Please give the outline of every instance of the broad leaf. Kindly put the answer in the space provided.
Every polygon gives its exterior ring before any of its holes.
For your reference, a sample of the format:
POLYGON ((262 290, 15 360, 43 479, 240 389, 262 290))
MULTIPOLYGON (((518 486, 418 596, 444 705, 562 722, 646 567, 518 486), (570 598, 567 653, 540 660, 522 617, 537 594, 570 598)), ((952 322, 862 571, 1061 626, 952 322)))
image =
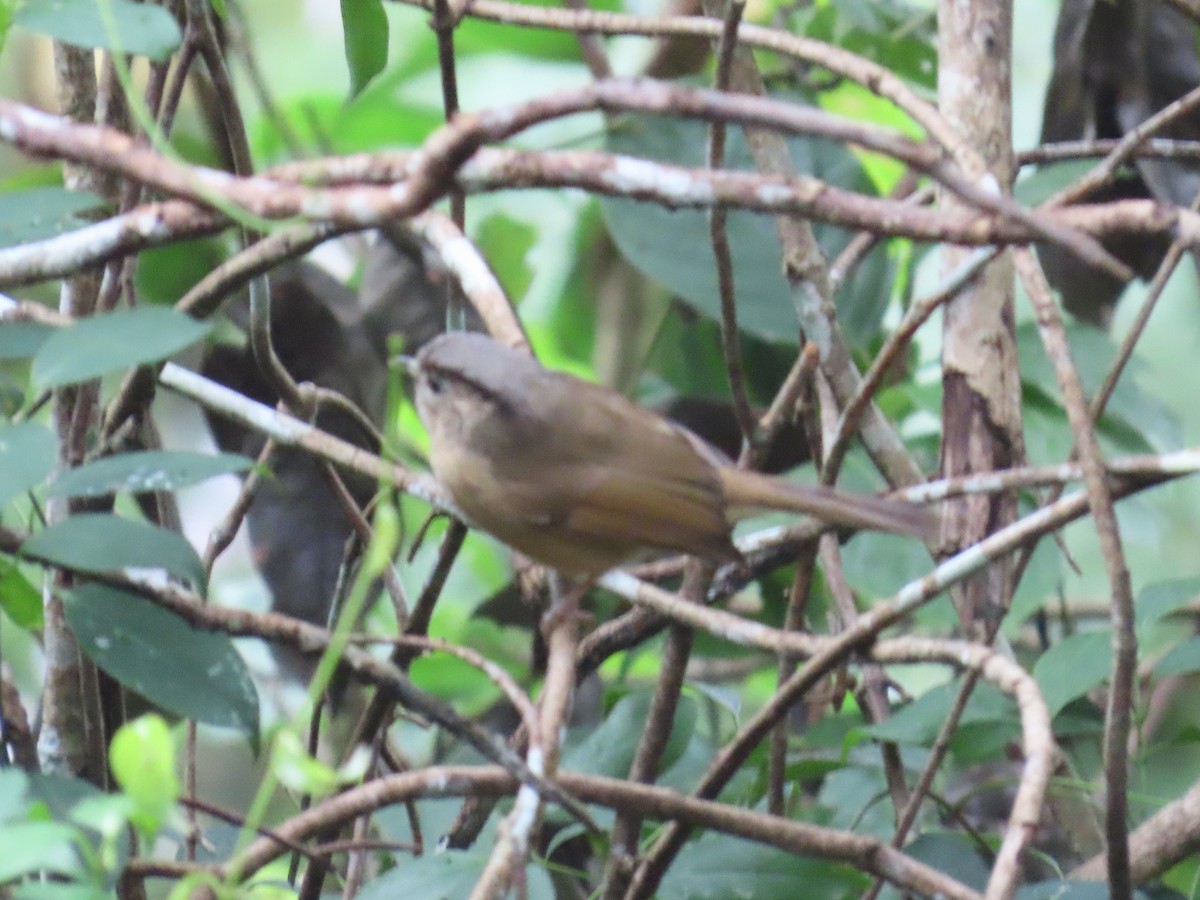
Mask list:
POLYGON ((0 360, 9 359, 22 359, 34 356, 54 330, 51 326, 36 322, 6 322, 0 322, 0 360))
MULTIPOLYGON (((97 802, 105 795, 86 780, 55 775, 30 775, 28 798, 32 802, 31 815, 48 814, 59 822, 73 822, 73 817, 80 805, 97 802)), ((97 898, 103 888, 107 888, 112 892, 130 854, 130 837, 123 828, 115 835, 116 844, 85 824, 82 828, 72 827, 78 841, 86 841, 91 847, 91 859, 101 852, 101 844, 107 844, 104 852, 109 853, 113 868, 107 871, 101 884, 90 883, 88 899, 97 898)), ((76 898, 80 897, 81 884, 64 884, 64 888, 76 887, 76 898)), ((26 896, 25 884, 20 895, 26 896)), ((48 893, 36 896, 54 896, 48 893)), ((5 850, 11 850, 6 844, 5 850)))
POLYGON ((79 228, 88 222, 78 214, 103 204, 102 200, 94 195, 54 186, 41 186, 0 194, 0 248, 41 240, 79 228))
POLYGON ((1139 629, 1152 625, 1165 616, 1186 605, 1200 595, 1200 577, 1193 577, 1155 583, 1147 586, 1138 593, 1135 603, 1135 617, 1139 629))
POLYGON ((802 896, 806 900, 824 900, 858 895, 870 883, 865 875, 847 866, 793 854, 780 849, 722 835, 712 835, 689 843, 681 851, 663 879, 657 896, 665 900, 698 900, 736 897, 740 900, 780 900, 802 896))
POLYGON ((1155 665, 1154 670, 1156 677, 1161 678, 1200 671, 1200 638, 1192 638, 1176 646, 1170 651, 1155 665))
MULTIPOLYGON (((1142 390, 1136 380, 1139 369, 1135 357, 1126 376, 1118 383, 1099 423, 1100 435, 1124 451, 1137 453, 1178 446, 1181 441, 1179 425, 1170 409, 1162 400, 1142 390)), ((1101 386, 1115 357, 1116 349, 1110 336, 1096 328, 1076 323, 1068 325, 1067 332, 1072 357, 1086 392, 1092 394, 1101 386)), ((1046 355, 1034 323, 1025 323, 1018 327, 1017 341, 1022 383, 1026 388, 1034 387, 1057 406, 1061 407, 1058 383, 1051 363, 1046 355)), ((1064 415, 1061 427, 1069 434, 1064 415)))
MULTIPOLYGON (((1109 900, 1110 896, 1108 886, 1101 882, 1056 880, 1021 886, 1016 895, 1017 900, 1109 900)), ((1138 900, 1145 900, 1146 895, 1138 890, 1133 896, 1138 900)))
POLYGON ((16 565, 6 559, 0 559, 0 608, 18 627, 28 630, 41 629, 43 622, 43 611, 40 593, 24 576, 16 565))
POLYGON ((194 343, 206 334, 210 327, 172 309, 148 306, 90 317, 58 330, 48 338, 34 357, 31 374, 34 384, 40 389, 52 388, 97 377, 106 373, 162 359, 194 343))
POLYGON ((117 730, 110 744, 109 763, 114 777, 133 806, 131 819, 148 840, 161 829, 180 793, 175 750, 170 727, 161 716, 148 714, 127 723, 117 730))
POLYGON ((50 472, 55 462, 57 446, 56 439, 48 429, 38 423, 25 422, 12 425, 0 426, 0 509, 16 497, 40 484, 50 472))
POLYGON ((1047 200, 1055 193, 1071 184, 1092 170, 1095 164, 1093 159, 1080 159, 1040 165, 1019 179, 1013 189, 1014 198, 1023 205, 1030 206, 1038 205, 1047 200))
POLYGON ((990 868, 980 855, 980 848, 963 834, 933 831, 921 835, 905 847, 905 853, 952 877, 961 883, 982 892, 986 887, 990 868))
POLYGON ((244 471, 254 465, 252 460, 236 454, 207 454, 185 451, 141 451, 104 458, 64 473, 51 484, 48 490, 49 496, 102 496, 119 492, 137 493, 155 491, 172 491, 224 474, 244 471))
MULTIPOLYGON (((638 268, 676 294, 702 314, 713 319, 720 318, 720 302, 707 215, 704 210, 672 210, 627 199, 606 198, 600 203, 609 230, 621 252, 638 268)), ((779 242, 771 216, 731 209, 726 225, 732 256, 739 328, 772 341, 794 344, 798 337, 798 321, 787 283, 783 275, 779 242)), ((607 133, 607 148, 612 152, 689 167, 703 167, 708 127, 703 122, 622 115, 607 133)), ((864 260, 839 295, 838 317, 853 344, 865 342, 877 329, 895 278, 885 247, 876 249, 864 260)), ((841 187, 871 194, 875 190, 851 151, 818 139, 793 137, 786 139, 796 170, 841 187)), ((740 129, 730 129, 727 138, 727 169, 755 170, 740 129)), ((846 231, 818 224, 815 232, 827 256, 834 257, 850 239, 846 231)))
POLYGON ((781 8, 780 15, 786 15, 789 31, 841 46, 884 66, 902 79, 932 92, 936 87, 937 62, 932 23, 924 7, 903 2, 878 2, 874 0, 840 0, 836 3, 801 4, 781 8))
POLYGON ((28 0, 16 11, 15 22, 25 28, 51 37, 62 42, 85 48, 121 50, 121 52, 147 56, 156 61, 164 61, 180 46, 182 36, 179 25, 166 9, 157 5, 137 3, 132 0, 28 0), (102 3, 108 5, 112 21, 108 24, 101 8, 102 3), (110 35, 110 27, 115 28, 115 34, 110 35))
POLYGON ((20 769, 15 767, 6 767, 0 770, 0 823, 24 816, 29 805, 26 796, 30 778, 20 769))
MULTIPOLYGON (((959 690, 959 681, 934 687, 912 702, 899 708, 886 721, 864 728, 865 732, 878 740, 921 745, 932 745, 959 690)), ((961 720, 961 724, 992 721, 1011 721, 1016 714, 1015 705, 1011 699, 990 685, 980 683, 972 694, 961 720)))
POLYGON ((77 846, 81 838, 78 829, 66 823, 47 821, 29 821, 9 824, 4 827, 4 854, 0 855, 0 881, 4 882, 35 873, 74 876, 83 876, 86 870, 77 846))
POLYGON ((1052 718, 1068 704, 1104 682, 1110 672, 1112 662, 1111 635, 1109 631, 1104 630, 1069 636, 1043 654, 1034 666, 1033 675, 1041 689, 1052 718))
POLYGON ((22 553, 36 560, 83 572, 107 572, 130 568, 165 569, 168 573, 202 587, 205 583, 205 574, 202 562, 194 549, 181 535, 146 523, 107 514, 89 513, 72 516, 33 535, 22 546, 22 553))
POLYGON ((389 31, 389 23, 381 0, 341 0, 341 11, 345 52, 351 78, 351 97, 358 95, 372 78, 381 71, 387 63, 389 31))
POLYGON ((233 728, 249 735, 257 747, 259 720, 258 697, 248 670, 228 635, 196 629, 182 618, 134 594, 103 585, 87 584, 70 591, 64 599, 68 621, 85 653, 105 672, 170 713, 210 724, 233 728))
MULTIPOLYGON (((99 886, 84 882, 48 881, 34 882, 27 879, 14 894, 14 900, 110 900, 114 895, 113 890, 106 890, 99 886)), ((119 800, 119 798, 113 797, 105 799, 119 800)))
MULTIPOLYGON (((637 691, 622 698, 612 709, 598 728, 589 729, 586 739, 567 750, 562 763, 564 768, 591 774, 622 778, 627 776, 641 735, 645 728, 652 698, 649 691, 637 691)), ((671 732, 660 763, 660 771, 665 771, 674 765, 686 748, 695 727, 698 707, 692 698, 684 696, 679 699, 671 732)))
MULTIPOLYGON (((375 881, 366 883, 357 895, 358 900, 392 900, 397 897, 426 898, 457 898, 470 896, 480 877, 487 862, 486 854, 450 851, 401 860, 397 866, 375 881)), ((525 894, 531 900, 553 900, 555 893, 551 882, 545 870, 539 867, 529 866, 523 871, 526 877, 525 894)))

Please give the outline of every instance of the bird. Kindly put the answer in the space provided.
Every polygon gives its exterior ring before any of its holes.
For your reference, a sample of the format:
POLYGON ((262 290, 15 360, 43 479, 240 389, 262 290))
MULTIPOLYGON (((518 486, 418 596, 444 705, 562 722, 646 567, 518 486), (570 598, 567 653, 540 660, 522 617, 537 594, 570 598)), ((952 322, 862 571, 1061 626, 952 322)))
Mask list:
POLYGON ((737 518, 766 509, 801 513, 834 527, 869 528, 928 537, 933 519, 926 510, 908 503, 801 484, 739 468, 691 432, 607 388, 543 366, 530 355, 477 332, 449 332, 434 339, 402 362, 415 382, 415 405, 429 436, 429 461, 434 474, 466 519, 528 557, 568 576, 594 578, 647 550, 680 552, 724 563, 741 559, 730 535, 737 518))

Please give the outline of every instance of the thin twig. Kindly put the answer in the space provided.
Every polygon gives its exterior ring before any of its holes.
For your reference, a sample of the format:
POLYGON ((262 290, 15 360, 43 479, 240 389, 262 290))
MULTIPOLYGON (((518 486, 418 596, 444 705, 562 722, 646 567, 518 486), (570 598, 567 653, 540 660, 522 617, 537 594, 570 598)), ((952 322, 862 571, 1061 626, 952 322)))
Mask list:
POLYGON ((1039 332, 1054 367, 1083 470, 1088 500, 1094 520, 1112 596, 1113 666, 1106 707, 1103 743, 1106 789, 1106 831, 1109 890, 1114 898, 1132 897, 1128 837, 1128 755, 1137 659, 1137 642, 1134 630, 1133 595, 1111 493, 1105 474, 1103 459, 1077 370, 1072 361, 1061 317, 1043 273, 1031 249, 1014 249, 1014 262, 1036 312, 1039 332))
MULTIPOLYGON (((659 671, 654 693, 627 778, 629 783, 652 784, 658 776, 661 760, 672 732, 693 642, 693 632, 689 627, 673 626, 668 629, 661 654, 659 671)), ((624 893, 634 869, 643 820, 639 815, 619 812, 614 823, 609 844, 610 854, 603 878, 602 896, 608 900, 618 900, 624 893)), ((711 564, 693 560, 687 568, 682 594, 696 603, 703 598, 714 570, 711 564)))
MULTIPOLYGON (((746 447, 755 443, 755 417, 748 397, 737 317, 733 264, 726 226, 727 210, 718 203, 709 212, 709 231, 714 257, 721 314, 720 325, 723 350, 735 415, 746 447)), ((715 90, 726 91, 737 40, 737 31, 745 6, 744 0, 730 0, 726 8, 723 31, 717 45, 717 66, 714 82, 715 90)), ((717 120, 710 124, 706 168, 719 171, 724 165, 726 132, 725 122, 717 120)))
MULTIPOLYGON (((594 803, 655 818, 678 821, 774 846, 789 853, 837 859, 870 872, 884 872, 893 884, 923 895, 938 895, 957 900, 979 900, 980 895, 941 872, 894 850, 876 839, 773 816, 724 804, 684 797, 667 788, 630 784, 623 780, 563 772, 560 777, 564 785, 594 803)), ((395 803, 405 798, 510 795, 515 785, 512 779, 496 767, 440 766, 380 779, 331 797, 305 814, 286 823, 285 833, 297 841, 339 822, 351 820, 363 812, 395 803)), ((256 840, 235 862, 247 873, 256 872, 280 854, 276 845, 256 840)))
POLYGON ((994 248, 984 248, 979 250, 948 276, 933 293, 913 303, 900 324, 890 333, 862 379, 855 393, 844 406, 834 437, 829 443, 822 471, 823 483, 831 484, 835 481, 861 420, 873 397, 916 333, 932 314, 972 282, 1001 251, 994 248))
POLYGON ((1200 106, 1200 86, 1196 86, 1125 133, 1104 159, 1084 176, 1052 196, 1042 205, 1048 207, 1066 205, 1077 202, 1112 178, 1122 164, 1132 156, 1142 142, 1200 106))
MULTIPOLYGON (((450 10, 448 0, 434 0, 431 25, 436 37, 444 114, 446 122, 451 122, 460 111, 454 43, 454 30, 459 20, 450 10)), ((450 217, 458 229, 463 230, 465 226, 465 194, 459 187, 450 191, 450 217)), ((461 302, 453 295, 448 313, 452 325, 457 328, 462 327, 461 320, 466 311, 454 308, 461 302)))

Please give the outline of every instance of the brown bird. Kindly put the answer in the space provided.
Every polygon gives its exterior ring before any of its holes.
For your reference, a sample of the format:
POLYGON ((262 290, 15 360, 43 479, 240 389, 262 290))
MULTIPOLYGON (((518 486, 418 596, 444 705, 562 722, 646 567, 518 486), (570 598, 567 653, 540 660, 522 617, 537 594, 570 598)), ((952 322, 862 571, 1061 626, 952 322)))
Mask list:
POLYGON ((731 540, 732 521, 757 509, 783 510, 812 516, 832 525, 924 535, 932 528, 928 513, 910 504, 801 485, 735 467, 698 437, 606 388, 545 368, 530 356, 481 334, 454 332, 436 338, 406 363, 416 382, 416 407, 430 435, 432 469, 468 521, 533 559, 571 576, 598 576, 644 549, 675 551, 722 561, 740 558, 731 540))

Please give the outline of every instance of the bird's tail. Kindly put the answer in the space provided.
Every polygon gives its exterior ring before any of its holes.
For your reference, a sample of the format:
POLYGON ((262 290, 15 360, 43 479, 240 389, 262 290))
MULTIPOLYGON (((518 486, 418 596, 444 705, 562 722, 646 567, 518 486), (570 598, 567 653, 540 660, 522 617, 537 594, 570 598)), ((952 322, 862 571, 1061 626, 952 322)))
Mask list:
POLYGON ((844 492, 826 487, 795 484, 780 478, 723 466, 720 470, 727 505, 733 509, 748 508, 769 509, 804 514, 836 526, 887 531, 927 538, 935 533, 935 519, 926 509, 906 502, 844 492))

